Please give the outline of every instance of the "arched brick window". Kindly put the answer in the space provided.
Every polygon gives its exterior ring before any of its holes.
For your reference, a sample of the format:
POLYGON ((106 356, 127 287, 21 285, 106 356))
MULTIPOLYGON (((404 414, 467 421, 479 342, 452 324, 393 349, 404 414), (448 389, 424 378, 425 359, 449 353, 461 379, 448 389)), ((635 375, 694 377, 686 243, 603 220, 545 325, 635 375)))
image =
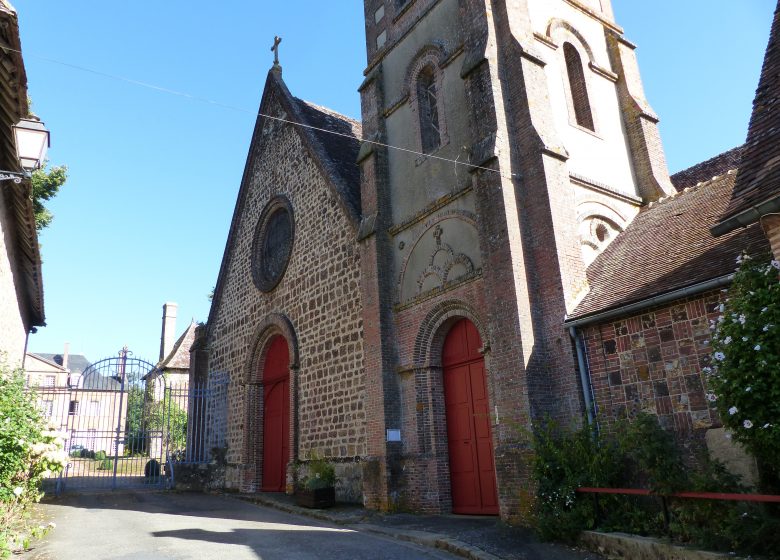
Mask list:
POLYGON ((592 131, 595 131, 595 127, 589 99, 582 61, 579 53, 575 47, 570 43, 566 42, 563 46, 563 50, 568 78, 569 86, 575 118, 577 124, 592 131))
POLYGON ((426 154, 434 151, 441 146, 441 134, 439 118, 439 105, 437 97, 436 78, 433 67, 428 65, 419 72, 417 79, 417 96, 419 112, 422 150, 426 154))

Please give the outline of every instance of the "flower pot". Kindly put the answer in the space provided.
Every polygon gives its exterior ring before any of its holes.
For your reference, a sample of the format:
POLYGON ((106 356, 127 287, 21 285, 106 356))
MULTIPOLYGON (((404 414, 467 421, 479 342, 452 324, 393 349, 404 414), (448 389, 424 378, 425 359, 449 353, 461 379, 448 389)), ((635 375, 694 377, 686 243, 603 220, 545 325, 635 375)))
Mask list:
POLYGON ((295 501, 297 505, 309 508, 319 508, 317 509, 332 507, 335 503, 335 487, 329 487, 325 488, 311 489, 299 488, 295 490, 295 501))

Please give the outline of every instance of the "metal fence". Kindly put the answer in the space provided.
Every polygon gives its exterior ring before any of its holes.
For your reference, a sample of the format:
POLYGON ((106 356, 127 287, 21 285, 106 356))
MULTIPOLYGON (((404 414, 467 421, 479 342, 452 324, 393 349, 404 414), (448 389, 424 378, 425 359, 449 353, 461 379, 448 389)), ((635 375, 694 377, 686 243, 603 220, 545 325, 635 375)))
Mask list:
POLYGON ((224 447, 227 424, 227 393, 229 378, 226 373, 211 374, 206 383, 194 384, 188 388, 188 425, 186 446, 183 452, 177 452, 176 463, 191 464, 206 463, 212 461, 212 449, 224 447))
POLYGON ((170 484, 175 463, 193 464, 210 462, 212 448, 225 446, 228 376, 214 374, 205 384, 169 383, 151 363, 132 358, 126 353, 92 364, 78 379, 68 381, 66 386, 32 386, 39 408, 48 421, 67 435, 64 449, 69 458, 67 467, 58 477, 48 480, 45 489, 53 492, 137 488, 163 488, 170 484))

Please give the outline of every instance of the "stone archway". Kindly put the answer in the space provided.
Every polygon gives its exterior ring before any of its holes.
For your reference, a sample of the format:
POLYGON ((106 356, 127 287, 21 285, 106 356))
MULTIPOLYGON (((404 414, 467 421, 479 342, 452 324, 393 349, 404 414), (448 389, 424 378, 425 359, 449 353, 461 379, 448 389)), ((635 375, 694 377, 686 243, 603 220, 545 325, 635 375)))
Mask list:
POLYGON ((270 314, 258 325, 251 340, 249 357, 245 370, 245 414, 242 492, 273 491, 287 490, 292 479, 291 466, 297 459, 298 441, 297 389, 298 381, 299 348, 293 325, 286 316, 279 314, 270 314), (273 433, 272 441, 266 441, 267 430, 266 405, 269 399, 274 408, 270 412, 277 417, 272 429, 273 433), (274 459, 266 461, 266 450, 273 447, 278 451, 274 459), (263 472, 272 464, 277 465, 273 474, 263 472))
POLYGON ((461 319, 450 328, 445 339, 442 351, 442 373, 444 392, 446 426, 453 513, 487 515, 498 515, 497 487, 491 428, 490 411, 484 357, 481 352, 482 342, 475 325, 467 319, 461 319))
POLYGON ((265 492, 285 492, 287 480, 286 472, 290 454, 290 377, 288 344, 282 335, 275 335, 268 343, 262 370, 261 382, 262 386, 262 462, 261 489, 265 492))
POLYGON ((476 349, 478 356, 483 359, 483 364, 487 363, 485 354, 489 346, 482 319, 469 304, 456 300, 448 300, 440 303, 430 310, 423 321, 416 337, 413 359, 416 406, 416 423, 418 452, 429 466, 425 469, 429 474, 426 483, 430 489, 429 502, 420 505, 443 513, 453 511, 453 498, 448 439, 447 412, 444 377, 445 369, 449 364, 443 361, 443 350, 449 333, 461 321, 466 320, 475 328, 482 345, 476 349))

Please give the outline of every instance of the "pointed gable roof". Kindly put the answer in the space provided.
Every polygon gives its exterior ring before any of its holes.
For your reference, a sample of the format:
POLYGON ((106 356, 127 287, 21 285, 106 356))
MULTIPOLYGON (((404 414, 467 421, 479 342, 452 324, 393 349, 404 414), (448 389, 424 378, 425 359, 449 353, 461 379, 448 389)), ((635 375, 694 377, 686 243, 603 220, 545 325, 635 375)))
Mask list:
POLYGON ((720 217, 719 223, 712 228, 713 235, 722 235, 737 228, 746 226, 757 221, 765 214, 780 211, 780 8, 780 0, 775 12, 760 79, 753 105, 753 111, 749 127, 747 141, 730 203, 720 217))
MULTIPOLYGON (((53 368, 62 372, 66 372, 69 370, 62 366, 62 362, 61 360, 58 362, 51 358, 46 357, 47 355, 43 354, 39 354, 31 352, 27 352, 27 358, 37 362, 43 363, 53 368)), ((30 361, 26 359, 25 366, 25 370, 30 371, 32 370, 32 365, 30 361)), ((0 0, 1 4, 2 0, 0 0)))
POLYGON ((360 222, 361 209, 360 188, 360 173, 357 161, 360 146, 361 126, 359 122, 338 113, 293 97, 282 78, 281 71, 273 68, 268 73, 258 116, 253 133, 242 179, 215 288, 207 325, 211 326, 214 312, 221 298, 222 290, 244 207, 251 188, 251 167, 254 157, 261 150, 262 126, 272 101, 277 101, 287 114, 286 121, 297 130, 305 147, 335 193, 337 200, 345 212, 356 233, 360 222))
POLYGON ((169 369, 189 369, 190 359, 190 349, 193 344, 195 337, 195 331, 197 327, 197 323, 193 320, 188 327, 177 340, 169 354, 157 365, 157 368, 162 370, 169 369))
MULTIPOLYGON (((92 364, 84 355, 76 354, 68 354, 68 368, 73 374, 80 375, 92 364)), ((63 366, 64 360, 62 354, 46 353, 29 353, 43 360, 61 367, 63 366)))
POLYGON ((361 211, 360 188, 360 171, 357 161, 360 144, 361 124, 350 118, 325 108, 297 98, 292 98, 301 116, 300 122, 313 127, 304 130, 312 136, 313 148, 318 151, 323 164, 327 166, 330 173, 339 179, 335 185, 344 202, 348 207, 353 219, 357 218, 361 211), (337 134, 324 132, 326 129, 337 134))

